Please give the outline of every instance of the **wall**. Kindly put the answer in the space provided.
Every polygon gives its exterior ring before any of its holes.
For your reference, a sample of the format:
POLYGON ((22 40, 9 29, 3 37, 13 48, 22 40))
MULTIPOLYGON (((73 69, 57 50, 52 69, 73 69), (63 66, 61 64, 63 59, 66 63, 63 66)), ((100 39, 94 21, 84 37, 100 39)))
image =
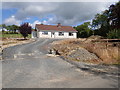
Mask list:
POLYGON ((32 31, 31 37, 33 38, 37 38, 37 31, 32 31))
POLYGON ((48 32, 48 35, 41 34, 44 32, 41 31, 39 32, 38 33, 38 37, 41 38, 51 38, 51 32, 48 32))
POLYGON ((64 32, 64 36, 59 36, 59 32, 55 32, 55 37, 58 38, 76 38, 76 32, 73 33, 73 36, 69 36, 69 32, 64 32))
MULTIPOLYGON (((53 36, 51 32, 48 32, 48 35, 46 35, 42 34, 42 31, 39 31, 38 33, 38 37, 41 38, 77 38, 77 33, 75 32, 74 31, 73 36, 69 36, 69 32, 64 32, 64 36, 59 36, 59 32, 54 32, 54 34, 53 36)), ((53 31, 52 30, 52 32, 53 32, 53 31)))

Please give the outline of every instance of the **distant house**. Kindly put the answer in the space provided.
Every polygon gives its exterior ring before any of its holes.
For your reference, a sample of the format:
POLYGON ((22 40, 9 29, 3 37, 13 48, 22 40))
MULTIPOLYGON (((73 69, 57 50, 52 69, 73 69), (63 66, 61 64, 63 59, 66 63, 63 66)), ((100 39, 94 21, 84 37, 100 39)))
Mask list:
POLYGON ((32 38, 76 38, 77 36, 77 31, 71 26, 63 26, 59 23, 56 25, 50 25, 36 24, 35 28, 36 29, 32 31, 32 38))

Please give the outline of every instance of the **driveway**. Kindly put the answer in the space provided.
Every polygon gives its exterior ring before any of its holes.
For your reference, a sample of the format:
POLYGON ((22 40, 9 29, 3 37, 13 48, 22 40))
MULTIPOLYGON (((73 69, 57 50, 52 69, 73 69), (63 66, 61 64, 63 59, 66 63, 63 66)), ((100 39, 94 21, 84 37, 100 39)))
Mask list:
POLYGON ((45 54, 47 54, 47 50, 46 48, 49 43, 55 40, 56 39, 39 39, 35 42, 29 43, 30 44, 19 45, 7 48, 3 50, 3 56, 4 60, 2 62, 2 87, 5 88, 117 88, 118 86, 118 78, 113 76, 100 75, 96 75, 89 72, 83 71, 76 67, 76 66, 69 63, 58 57, 50 57, 45 54))

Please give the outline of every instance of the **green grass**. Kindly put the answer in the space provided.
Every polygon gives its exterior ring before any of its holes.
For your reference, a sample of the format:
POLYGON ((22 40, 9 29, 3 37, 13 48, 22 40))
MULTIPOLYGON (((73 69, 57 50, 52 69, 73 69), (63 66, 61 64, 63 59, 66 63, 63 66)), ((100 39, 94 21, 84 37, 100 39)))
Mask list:
MULTIPOLYGON (((0 33, 0 38, 22 38, 24 37, 20 34, 4 34, 0 33)), ((29 34, 27 38, 31 38, 31 34, 29 34)))

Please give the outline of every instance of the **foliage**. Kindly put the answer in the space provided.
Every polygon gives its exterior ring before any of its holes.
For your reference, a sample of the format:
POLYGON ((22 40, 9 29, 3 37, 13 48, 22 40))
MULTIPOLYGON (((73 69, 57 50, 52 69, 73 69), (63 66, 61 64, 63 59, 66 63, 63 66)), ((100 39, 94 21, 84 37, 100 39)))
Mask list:
POLYGON ((90 22, 85 22, 85 23, 74 28, 78 31, 77 35, 78 37, 85 38, 90 36, 94 33, 93 32, 90 28, 89 25, 90 27, 90 22))
POLYGON ((19 26, 15 25, 8 25, 10 26, 6 26, 6 28, 9 32, 14 33, 16 33, 16 30, 19 30, 19 26))
POLYGON ((109 11, 110 15, 109 14, 109 19, 111 22, 111 26, 114 28, 118 28, 116 29, 120 28, 120 1, 114 5, 112 5, 109 7, 109 11))
POLYGON ((94 34, 97 35, 98 35, 110 38, 118 38, 118 36, 120 36, 119 32, 117 35, 117 33, 120 29, 120 1, 114 5, 110 5, 109 9, 104 11, 100 14, 97 14, 93 20, 92 23, 92 25, 91 25, 94 30, 94 34))
POLYGON ((25 23, 21 25, 20 28, 20 32, 23 36, 25 40, 27 36, 28 38, 28 34, 31 34, 31 29, 32 31, 31 25, 30 27, 28 23, 25 23))
POLYGON ((6 25, 5 24, 1 24, 0 26, 3 32, 4 32, 4 28, 6 28, 6 25))
POLYGON ((19 26, 15 25, 12 25, 13 31, 13 33, 16 33, 16 30, 19 30, 19 26))
POLYGON ((7 33, 18 33, 15 31, 19 30, 19 26, 15 25, 8 25, 8 26, 4 24, 1 24, 0 27, 2 27, 2 32, 5 33, 6 33, 4 30, 5 29, 9 30, 8 31, 7 33))
POLYGON ((103 26, 109 25, 108 24, 108 20, 107 13, 108 11, 107 10, 105 11, 101 14, 94 15, 96 16, 95 17, 92 22, 92 25, 95 29, 95 27, 100 28, 103 26))
POLYGON ((102 12, 102 14, 98 14, 95 16, 95 20, 94 18, 92 22, 92 27, 98 30, 97 34, 102 36, 106 37, 108 32, 109 32, 110 26, 108 19, 108 10, 104 10, 106 11, 102 12))
POLYGON ((113 39, 118 38, 120 39, 120 29, 118 30, 119 29, 115 29, 108 32, 110 33, 107 34, 107 38, 113 39))
POLYGON ((7 25, 3 24, 1 25, 0 26, 0 27, 5 28, 7 27, 5 26, 7 25))

